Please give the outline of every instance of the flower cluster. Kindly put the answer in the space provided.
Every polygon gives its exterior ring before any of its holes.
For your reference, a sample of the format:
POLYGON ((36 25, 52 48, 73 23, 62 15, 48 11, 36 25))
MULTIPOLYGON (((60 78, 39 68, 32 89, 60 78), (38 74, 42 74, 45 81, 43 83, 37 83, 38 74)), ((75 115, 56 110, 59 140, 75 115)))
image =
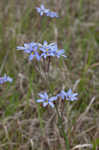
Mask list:
POLYGON ((58 18, 59 17, 57 13, 49 10, 50 9, 46 9, 42 3, 40 6, 41 7, 36 7, 37 12, 40 13, 40 16, 44 15, 42 14, 46 14, 46 16, 48 16, 52 18, 56 18, 54 17, 58 18))
POLYGON ((3 77, 0 77, 0 84, 2 84, 6 82, 12 82, 13 80, 13 79, 5 74, 3 77))
POLYGON ((75 97, 79 94, 77 93, 73 93, 71 89, 70 89, 66 92, 63 90, 58 94, 55 96, 48 98, 48 95, 45 91, 42 95, 42 93, 39 93, 39 95, 41 98, 42 99, 38 99, 37 102, 38 103, 42 102, 43 103, 43 107, 45 107, 49 104, 53 109, 54 106, 53 101, 59 100, 58 99, 59 96, 62 100, 66 99, 64 100, 72 101, 77 100, 77 97, 75 97))
MULTIPOLYGON (((46 59, 48 57, 53 57, 60 58, 60 56, 67 57, 64 53, 65 53, 64 49, 59 49, 57 45, 57 43, 50 43, 49 45, 47 41, 44 41, 43 44, 39 43, 32 42, 30 43, 25 43, 24 46, 19 46, 18 45, 17 50, 23 50, 24 52, 29 54, 29 59, 30 61, 34 59, 34 56, 39 62, 41 59, 42 58, 46 59)), ((43 103, 43 105, 45 108, 48 104, 49 105, 53 108, 54 107, 54 103, 53 102, 59 99, 59 97, 63 100, 73 101, 78 99, 77 98, 78 93, 73 93, 71 89, 70 89, 66 92, 63 90, 55 96, 49 98, 47 93, 46 92, 42 93, 39 93, 40 99, 39 99, 35 102, 39 103, 43 103)), ((46 9, 43 4, 39 7, 41 8, 36 7, 37 12, 42 16, 43 14, 47 14, 45 15, 48 16, 52 18, 57 17, 55 18, 59 17, 57 13, 49 10, 50 9, 46 9)))
POLYGON ((47 41, 44 41, 44 42, 41 48, 40 49, 42 52, 41 57, 42 55, 45 59, 47 56, 56 56, 58 58, 61 56, 67 57, 66 56, 62 54, 64 54, 64 49, 59 50, 57 44, 55 43, 48 44, 47 41))
POLYGON ((60 58, 60 56, 66 57, 68 57, 64 55, 64 49, 59 50, 57 44, 56 43, 52 43, 48 44, 47 41, 44 41, 43 44, 33 42, 29 43, 25 43, 24 46, 19 46, 18 45, 17 50, 23 50, 24 52, 29 54, 29 60, 33 60, 34 56, 38 61, 42 58, 40 57, 44 57, 45 60, 47 57, 48 56, 57 56, 55 57, 60 58))
POLYGON ((75 97, 79 94, 78 93, 74 93, 73 94, 72 89, 70 89, 66 92, 63 90, 61 90, 61 91, 58 95, 59 98, 60 96, 63 101, 65 99, 71 101, 77 100, 77 97, 75 97))

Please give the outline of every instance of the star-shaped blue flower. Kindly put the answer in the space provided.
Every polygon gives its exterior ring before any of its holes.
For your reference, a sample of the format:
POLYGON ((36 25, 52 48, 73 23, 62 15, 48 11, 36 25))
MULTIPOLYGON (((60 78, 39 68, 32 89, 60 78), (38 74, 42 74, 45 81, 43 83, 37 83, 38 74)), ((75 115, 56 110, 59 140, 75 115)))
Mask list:
POLYGON ((29 59, 30 61, 33 60, 33 59, 35 56, 37 60, 40 61, 40 57, 41 58, 37 50, 38 48, 38 46, 34 46, 34 47, 30 54, 29 59))
POLYGON ((57 56, 55 57, 60 58, 60 56, 66 57, 68 56, 64 55, 64 49, 59 50, 57 44, 54 44, 53 49, 54 56, 57 56))
POLYGON ((55 43, 48 44, 47 41, 44 41, 43 45, 40 47, 40 49, 42 52, 41 57, 44 57, 46 59, 47 56, 55 56, 53 52, 53 47, 55 43))
POLYGON ((66 93, 66 100, 72 101, 77 100, 77 97, 75 96, 78 96, 78 93, 74 93, 73 94, 72 89, 69 89, 66 93))
POLYGON ((60 90, 62 91, 56 96, 61 97, 62 100, 66 99, 66 92, 64 90, 60 90))
POLYGON ((0 84, 2 84, 6 82, 12 82, 13 80, 13 79, 5 74, 3 77, 0 77, 0 84))
POLYGON ((59 50, 57 44, 56 43, 52 43, 48 44, 47 41, 44 41, 43 45, 40 47, 41 52, 42 50, 41 57, 44 57, 46 59, 47 56, 57 56, 55 57, 60 58, 60 56, 68 57, 65 55, 64 54, 64 50, 63 49, 59 50))
POLYGON ((58 18, 58 16, 59 18, 58 13, 51 11, 50 10, 47 14, 47 16, 51 17, 52 18, 56 18, 54 17, 58 18))
POLYGON ((41 44, 39 43, 32 42, 30 43, 25 43, 24 46, 19 46, 18 45, 17 50, 24 50, 24 52, 30 54, 29 57, 30 62, 32 59, 33 61, 33 59, 35 56, 38 61, 39 61, 41 57, 40 56, 38 50, 38 49, 41 44))
POLYGON ((34 47, 38 44, 34 42, 30 42, 32 43, 24 43, 24 46, 17 46, 17 48, 15 49, 20 50, 24 50, 25 53, 31 53, 33 51, 33 47, 34 47))
POLYGON ((56 18, 54 17, 58 18, 58 16, 59 18, 58 13, 51 11, 48 9, 47 10, 43 4, 41 4, 40 7, 36 7, 37 12, 40 14, 41 17, 43 14, 47 14, 45 15, 48 16, 52 18, 56 18))
POLYGON ((37 12, 41 14, 39 15, 42 16, 45 12, 45 14, 49 12, 49 9, 46 9, 44 5, 42 4, 41 3, 40 8, 38 7, 36 7, 37 12))
POLYGON ((61 98, 63 101, 64 99, 70 101, 78 100, 77 99, 76 95, 77 97, 78 93, 73 93, 71 89, 69 89, 66 93, 64 90, 60 90, 62 91, 56 96, 62 97, 61 98))
POLYGON ((54 106, 53 101, 57 100, 57 96, 52 97, 48 98, 48 96, 46 92, 42 93, 44 94, 40 93, 39 92, 39 96, 42 98, 37 100, 38 103, 42 102, 43 103, 43 107, 47 107, 45 106, 50 105, 53 109, 54 106))

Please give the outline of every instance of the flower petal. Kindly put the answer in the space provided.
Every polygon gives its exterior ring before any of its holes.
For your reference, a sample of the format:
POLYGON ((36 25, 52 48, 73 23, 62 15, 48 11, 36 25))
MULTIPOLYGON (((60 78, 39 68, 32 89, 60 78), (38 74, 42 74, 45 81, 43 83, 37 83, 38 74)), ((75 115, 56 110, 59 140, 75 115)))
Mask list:
POLYGON ((15 49, 20 50, 24 50, 25 48, 21 46, 17 46, 17 48, 15 49))
POLYGON ((53 108, 54 108, 54 104, 51 102, 49 102, 49 105, 53 108))
POLYGON ((32 54, 30 54, 29 58, 30 62, 33 58, 35 56, 32 54))
POLYGON ((49 98, 49 101, 53 101, 57 100, 57 96, 52 96, 54 97, 49 98))
POLYGON ((45 107, 49 104, 46 102, 44 102, 43 105, 45 107))
POLYGON ((40 93, 38 94, 41 98, 45 98, 44 94, 40 93))
POLYGON ((41 102, 44 102, 44 99, 39 99, 35 101, 39 103, 41 102))

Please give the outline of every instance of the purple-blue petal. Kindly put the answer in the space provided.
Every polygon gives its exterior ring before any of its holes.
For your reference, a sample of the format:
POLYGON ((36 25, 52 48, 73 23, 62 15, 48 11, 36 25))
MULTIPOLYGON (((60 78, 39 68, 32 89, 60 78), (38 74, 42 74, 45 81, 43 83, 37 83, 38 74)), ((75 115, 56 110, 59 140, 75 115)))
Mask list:
POLYGON ((43 105, 43 107, 46 107, 48 104, 48 102, 44 102, 43 105))
POLYGON ((55 101, 57 98, 57 96, 52 96, 54 97, 49 98, 49 101, 55 101))
POLYGON ((49 105, 53 108, 54 108, 54 104, 51 102, 49 102, 49 105))
POLYGON ((20 50, 24 50, 25 48, 21 46, 17 46, 17 48, 15 49, 20 50))
POLYGON ((30 54, 29 58, 30 62, 34 57, 34 55, 32 54, 30 54))
POLYGON ((38 99, 38 100, 35 101, 39 103, 41 102, 44 102, 46 100, 42 99, 38 99))

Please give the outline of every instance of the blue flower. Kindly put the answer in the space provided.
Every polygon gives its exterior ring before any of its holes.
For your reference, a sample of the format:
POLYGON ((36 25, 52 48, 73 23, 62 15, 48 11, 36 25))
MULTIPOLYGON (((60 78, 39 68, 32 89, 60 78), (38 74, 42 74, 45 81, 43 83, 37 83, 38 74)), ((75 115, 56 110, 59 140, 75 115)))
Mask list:
POLYGON ((5 74, 4 77, 0 77, 0 84, 2 84, 6 82, 12 82, 13 80, 13 79, 5 74))
POLYGON ((53 52, 53 47, 55 43, 48 44, 47 41, 44 41, 43 45, 40 47, 41 52, 42 50, 41 58, 42 56, 46 59, 47 56, 55 56, 53 52))
POLYGON ((38 44, 34 42, 30 42, 32 43, 24 43, 24 46, 19 46, 18 45, 17 50, 24 50, 25 53, 31 53, 33 51, 33 47, 34 47, 38 44))
POLYGON ((25 43, 24 46, 19 46, 18 45, 17 50, 23 50, 24 52, 29 54, 29 59, 30 61, 34 59, 34 56, 39 62, 42 56, 43 57, 46 59, 48 56, 57 56, 55 57, 60 58, 60 56, 66 57, 68 56, 64 55, 64 50, 63 49, 59 50, 57 44, 56 43, 52 43, 48 44, 47 41, 44 41, 43 44, 33 42, 29 43, 25 43))
POLYGON ((61 97, 62 100, 66 99, 66 92, 64 90, 60 90, 62 91, 57 95, 57 97, 61 97))
POLYGON ((57 56, 55 57, 60 58, 60 56, 66 57, 68 56, 64 55, 64 49, 59 50, 57 44, 54 44, 53 49, 54 56, 57 56))
POLYGON ((58 50, 56 53, 56 57, 59 58, 61 57, 59 56, 62 56, 66 58, 67 56, 62 54, 64 54, 64 49, 60 49, 62 50, 58 50))
POLYGON ((42 16, 45 12, 45 14, 49 12, 49 9, 46 9, 42 3, 39 9, 39 7, 36 7, 37 12, 41 14, 39 15, 42 16))
POLYGON ((71 89, 69 89, 66 93, 64 90, 60 90, 62 91, 56 96, 62 97, 60 98, 63 100, 65 99, 71 101, 77 100, 77 97, 75 97, 79 94, 77 93, 73 93, 71 89))
POLYGON ((42 16, 43 14, 47 14, 45 15, 50 17, 53 18, 56 18, 54 17, 58 18, 59 17, 57 13, 49 10, 48 8, 47 10, 43 4, 41 4, 39 9, 39 7, 36 7, 37 12, 41 14, 39 15, 42 16))
POLYGON ((78 93, 74 93, 73 94, 72 89, 69 89, 66 93, 66 100, 72 101, 77 100, 77 97, 75 97, 79 94, 78 93))
POLYGON ((17 49, 18 50, 24 50, 25 53, 29 53, 30 55, 29 54, 29 59, 30 61, 33 60, 33 59, 35 56, 38 61, 39 61, 41 57, 40 56, 38 50, 38 49, 41 44, 39 43, 32 42, 30 43, 25 43, 23 47, 22 46, 18 46, 17 49))
POLYGON ((44 57, 46 59, 47 56, 57 56, 55 57, 60 58, 60 56, 68 57, 65 55, 64 54, 64 50, 63 49, 59 50, 58 49, 57 44, 56 43, 52 43, 48 44, 47 41, 44 41, 43 45, 40 47, 41 52, 42 50, 41 57, 44 57))
POLYGON ((42 102, 43 103, 43 107, 45 107, 49 104, 53 109, 54 106, 53 101, 57 100, 57 96, 52 97, 48 98, 48 96, 46 92, 42 93, 44 94, 39 93, 39 96, 42 98, 37 100, 38 103, 42 102))
POLYGON ((36 57, 37 60, 40 61, 40 57, 41 58, 37 50, 38 48, 38 46, 35 46, 31 52, 29 58, 30 61, 34 59, 32 58, 36 57))
POLYGON ((51 11, 50 10, 47 14, 47 16, 51 17, 52 18, 56 18, 54 17, 58 18, 58 16, 59 18, 58 13, 51 11))

